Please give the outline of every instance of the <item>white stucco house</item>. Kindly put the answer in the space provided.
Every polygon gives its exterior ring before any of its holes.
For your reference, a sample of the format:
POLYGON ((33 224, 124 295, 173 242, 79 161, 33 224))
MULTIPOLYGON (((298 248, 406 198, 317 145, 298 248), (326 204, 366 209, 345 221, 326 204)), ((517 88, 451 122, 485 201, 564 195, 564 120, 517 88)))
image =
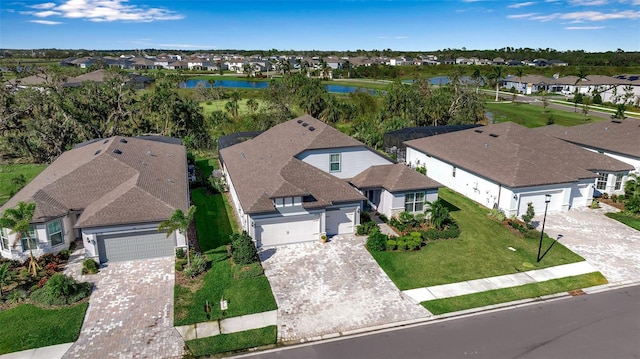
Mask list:
POLYGON ((631 165, 602 154, 586 150, 572 144, 510 122, 492 125, 419 139, 406 142, 407 150, 406 162, 413 166, 426 166, 428 176, 469 198, 489 208, 498 208, 508 216, 525 214, 529 202, 533 203, 536 214, 545 211, 545 195, 551 195, 548 212, 565 211, 575 207, 588 206, 592 201, 598 173, 620 173, 624 178, 634 169, 631 165))
MULTIPOLYGON (((610 120, 579 125, 570 127, 557 125, 546 126, 535 129, 540 132, 577 145, 587 150, 600 153, 628 164, 634 168, 632 172, 640 175, 640 119, 629 118, 622 120, 610 120)), ((601 171, 596 182, 596 191, 609 194, 620 194, 624 192, 624 181, 625 173, 601 171)))
POLYGON ((220 158, 232 200, 243 229, 250 234, 258 247, 318 240, 323 233, 329 236, 353 233, 360 220, 360 212, 368 204, 380 212, 390 216, 408 209, 415 213, 422 212, 426 200, 435 200, 440 184, 401 164, 395 164, 391 159, 328 125, 307 115, 277 125, 252 139, 221 149, 220 158))
POLYGON ((186 150, 177 139, 162 137, 145 137, 135 138, 118 136, 83 143, 64 153, 0 208, 0 213, 9 208, 15 207, 18 202, 34 202, 36 206, 29 237, 16 241, 16 234, 5 228, 0 229, 0 254, 6 258, 24 260, 29 256, 29 240, 35 256, 67 249, 74 240, 81 239, 85 249, 85 256, 101 262, 168 256, 174 255, 176 247, 186 247, 185 237, 177 232, 167 237, 166 233, 158 232, 158 224, 171 216, 176 209, 186 210, 189 202, 188 196, 186 150))

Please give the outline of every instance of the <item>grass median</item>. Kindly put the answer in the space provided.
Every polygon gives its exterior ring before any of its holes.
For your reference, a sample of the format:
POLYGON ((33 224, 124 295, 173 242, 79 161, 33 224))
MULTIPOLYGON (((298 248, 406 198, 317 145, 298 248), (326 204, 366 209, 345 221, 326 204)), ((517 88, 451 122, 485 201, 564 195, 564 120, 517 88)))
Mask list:
POLYGON ((554 294, 605 284, 608 282, 599 272, 595 272, 586 274, 575 276, 551 280, 543 282, 495 290, 460 296, 423 302, 421 304, 432 313, 436 315, 508 302, 554 294))
POLYGON ((604 214, 608 217, 616 220, 630 227, 640 231, 640 215, 633 215, 622 212, 616 213, 611 212, 604 214))
POLYGON ((269 326, 264 328, 229 334, 222 334, 217 336, 187 341, 186 345, 194 356, 200 356, 234 351, 266 345, 275 344, 277 340, 277 326, 269 326))

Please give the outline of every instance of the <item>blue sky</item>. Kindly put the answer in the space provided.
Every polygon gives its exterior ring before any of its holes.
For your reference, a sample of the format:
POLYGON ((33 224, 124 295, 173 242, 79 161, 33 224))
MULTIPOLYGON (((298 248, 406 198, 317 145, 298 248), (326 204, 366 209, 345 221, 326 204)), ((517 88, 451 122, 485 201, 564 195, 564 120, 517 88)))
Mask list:
POLYGON ((175 0, 62 0, 22 1, 0 0, 0 48, 123 49, 159 48, 188 50, 227 49, 331 50, 386 49, 401 51, 427 51, 447 48, 492 49, 508 47, 553 48, 559 50, 613 51, 619 48, 628 51, 640 51, 640 0, 536 0, 532 1, 490 0, 325 0, 321 1, 175 0))

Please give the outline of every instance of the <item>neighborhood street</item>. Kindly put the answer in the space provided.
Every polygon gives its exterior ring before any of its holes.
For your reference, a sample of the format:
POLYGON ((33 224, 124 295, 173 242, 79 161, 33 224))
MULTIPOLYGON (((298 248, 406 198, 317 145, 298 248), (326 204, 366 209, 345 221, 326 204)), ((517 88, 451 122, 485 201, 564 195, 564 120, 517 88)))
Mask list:
POLYGON ((507 310, 502 310, 444 321, 437 321, 402 329, 391 330, 345 339, 305 345, 240 356, 255 358, 368 358, 564 358, 640 358, 640 286, 633 286, 609 291, 547 302, 535 303, 507 310))

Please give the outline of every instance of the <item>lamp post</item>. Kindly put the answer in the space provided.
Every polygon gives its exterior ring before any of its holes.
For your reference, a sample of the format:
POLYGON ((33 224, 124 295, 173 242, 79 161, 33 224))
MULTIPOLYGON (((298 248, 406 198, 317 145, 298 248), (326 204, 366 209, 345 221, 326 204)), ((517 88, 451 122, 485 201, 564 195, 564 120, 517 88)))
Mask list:
POLYGON ((548 205, 550 202, 551 195, 549 194, 545 194, 545 210, 544 214, 543 221, 540 238, 538 251, 537 258, 537 262, 540 262, 541 258, 540 257, 541 248, 544 234, 544 230, 546 219, 548 205))

